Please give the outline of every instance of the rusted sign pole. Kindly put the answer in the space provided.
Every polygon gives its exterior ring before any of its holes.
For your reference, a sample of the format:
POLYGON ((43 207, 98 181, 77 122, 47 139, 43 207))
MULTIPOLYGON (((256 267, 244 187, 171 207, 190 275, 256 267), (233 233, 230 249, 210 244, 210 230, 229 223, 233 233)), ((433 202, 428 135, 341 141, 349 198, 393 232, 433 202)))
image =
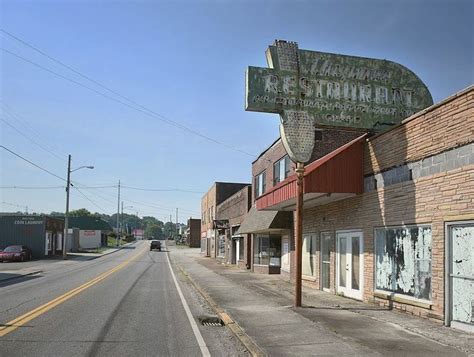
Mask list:
POLYGON ((297 181, 296 215, 295 249, 296 257, 296 268, 295 301, 295 307, 302 307, 302 240, 303 206, 304 180, 304 163, 297 163, 296 169, 297 181))

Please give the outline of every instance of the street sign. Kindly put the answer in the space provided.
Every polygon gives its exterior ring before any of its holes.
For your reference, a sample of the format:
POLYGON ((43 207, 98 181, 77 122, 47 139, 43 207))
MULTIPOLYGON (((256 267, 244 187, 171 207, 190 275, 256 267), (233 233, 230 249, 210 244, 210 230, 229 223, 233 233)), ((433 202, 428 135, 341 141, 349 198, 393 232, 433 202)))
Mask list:
POLYGON ((390 61, 304 50, 300 50, 295 42, 277 41, 266 50, 268 68, 248 67, 246 75, 246 110, 280 114, 281 122, 280 130, 283 142, 292 160, 296 162, 308 162, 314 143, 314 127, 347 128, 379 132, 399 123, 405 118, 433 104, 432 97, 424 83, 412 72, 399 64, 390 61))

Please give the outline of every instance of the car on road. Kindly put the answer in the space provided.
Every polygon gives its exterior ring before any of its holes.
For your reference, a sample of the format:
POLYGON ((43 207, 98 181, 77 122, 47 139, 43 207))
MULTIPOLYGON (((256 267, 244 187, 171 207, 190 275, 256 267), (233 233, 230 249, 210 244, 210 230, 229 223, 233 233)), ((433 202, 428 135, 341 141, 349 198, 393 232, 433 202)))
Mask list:
POLYGON ((32 256, 32 252, 28 247, 20 245, 10 245, 12 246, 8 246, 2 251, 0 251, 0 262, 9 261, 19 261, 23 262, 24 261, 31 260, 32 256))
POLYGON ((161 242, 158 240, 151 240, 150 245, 150 251, 154 250, 155 249, 159 250, 160 252, 161 250, 161 242))

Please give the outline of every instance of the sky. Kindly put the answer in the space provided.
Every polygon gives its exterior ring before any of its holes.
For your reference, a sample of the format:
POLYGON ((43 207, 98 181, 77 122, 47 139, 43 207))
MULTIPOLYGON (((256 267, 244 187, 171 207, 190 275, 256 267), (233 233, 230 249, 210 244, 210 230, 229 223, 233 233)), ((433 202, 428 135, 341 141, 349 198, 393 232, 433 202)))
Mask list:
POLYGON ((474 83, 474 3, 468 0, 424 1, 362 1, 354 0, 318 1, 20 1, 2 0, 0 9, 2 29, 77 71, 73 72, 4 33, 0 33, 0 138, 2 145, 50 172, 45 172, 0 148, 0 211, 52 212, 65 210, 64 179, 67 173, 67 155, 72 154, 72 169, 93 164, 94 170, 81 169, 72 173, 71 178, 79 190, 71 190, 71 209, 85 207, 91 211, 111 214, 117 211, 117 185, 119 178, 124 186, 158 190, 142 191, 123 187, 124 212, 154 216, 163 221, 175 216, 177 207, 180 223, 191 217, 200 217, 200 199, 215 181, 251 183, 251 162, 279 136, 277 115, 244 111, 245 71, 248 66, 266 67, 265 50, 276 39, 296 41, 302 49, 390 60, 402 64, 417 74, 428 87, 436 103, 474 83), (129 98, 154 113, 131 109, 129 98), (210 140, 173 125, 170 120, 203 135, 210 140), (109 92, 97 83, 112 89, 115 93, 109 92), (76 72, 87 76, 96 82, 89 81, 76 72))

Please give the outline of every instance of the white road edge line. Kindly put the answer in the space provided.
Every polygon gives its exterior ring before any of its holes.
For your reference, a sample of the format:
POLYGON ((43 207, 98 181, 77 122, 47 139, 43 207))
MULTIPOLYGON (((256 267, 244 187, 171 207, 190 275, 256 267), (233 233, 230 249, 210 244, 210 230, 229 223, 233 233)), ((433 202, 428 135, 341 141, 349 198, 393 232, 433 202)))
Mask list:
POLYGON ((170 269, 173 280, 179 295, 189 321, 201 351, 202 355, 206 357, 211 356, 207 346, 193 317, 189 307, 187 303, 180 287, 176 278, 170 262, 168 252, 166 252, 167 259, 170 269))

